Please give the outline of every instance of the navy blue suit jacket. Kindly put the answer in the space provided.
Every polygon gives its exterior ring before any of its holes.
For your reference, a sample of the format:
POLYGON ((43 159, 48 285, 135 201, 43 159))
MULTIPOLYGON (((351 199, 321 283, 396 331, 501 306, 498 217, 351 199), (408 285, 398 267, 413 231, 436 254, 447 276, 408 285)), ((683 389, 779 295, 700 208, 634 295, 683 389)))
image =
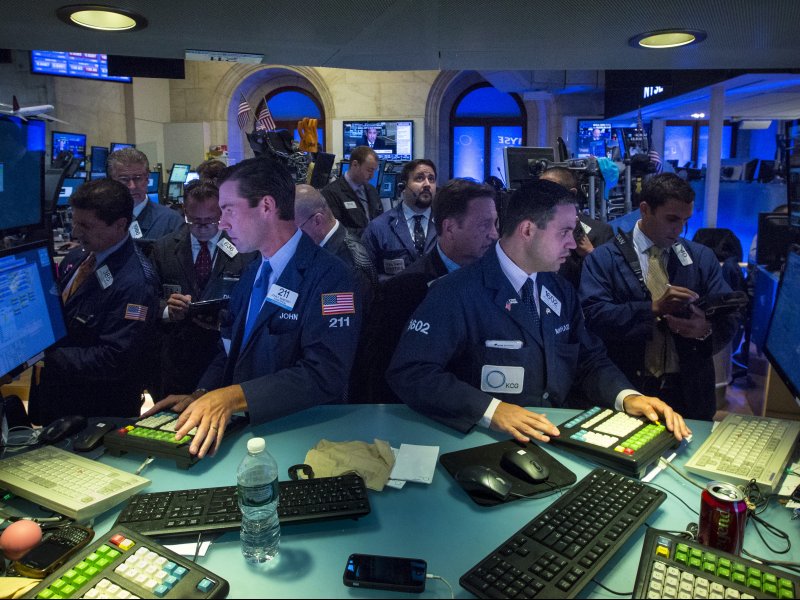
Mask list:
POLYGON ((494 246, 478 262, 450 274, 434 283, 403 334, 387 373, 387 380, 399 397, 412 408, 465 433, 480 420, 494 396, 503 401, 523 406, 563 407, 572 384, 580 384, 596 404, 613 407, 616 396, 622 389, 631 387, 627 380, 608 358, 601 341, 586 330, 575 290, 568 282, 553 273, 539 273, 536 280, 539 293, 545 288, 560 302, 560 314, 540 302, 541 331, 534 331, 525 307, 502 270, 494 246), (481 372, 484 365, 495 365, 524 367, 525 373, 521 394, 481 392, 481 372), (522 341, 520 349, 489 348, 486 341, 522 341), (535 359, 543 353, 544 364, 535 359))
MULTIPOLYGON (((614 362, 637 387, 647 374, 644 364, 646 343, 651 339, 656 320, 652 312, 652 299, 649 291, 645 291, 614 240, 595 249, 584 261, 579 292, 588 327, 603 339, 614 362)), ((738 317, 736 313, 711 319, 713 335, 704 342, 673 335, 679 358, 680 377, 684 400, 683 406, 672 406, 686 418, 712 419, 716 408, 714 389, 715 380, 712 356, 730 341, 737 327, 738 317)), ((702 297, 709 294, 731 293, 731 289, 725 281, 718 261, 711 249, 680 237, 679 241, 692 259, 692 263, 684 267, 674 251, 670 252, 667 267, 670 284, 693 290, 702 297)))
MULTIPOLYGON (((416 249, 403 212, 402 202, 393 209, 384 213, 369 223, 362 237, 362 242, 378 271, 380 277, 384 279, 392 274, 387 274, 385 260, 402 259, 406 267, 420 258, 416 249)), ((429 253, 434 247, 437 239, 435 226, 433 222, 429 221, 423 255, 429 253)))
POLYGON ((353 362, 363 311, 351 271, 342 261, 316 245, 307 235, 303 233, 296 252, 275 284, 299 294, 291 311, 268 302, 264 303, 249 338, 243 342, 243 334, 252 287, 261 261, 253 261, 243 272, 230 300, 230 314, 233 324, 227 333, 230 337, 230 355, 222 349, 199 382, 198 387, 211 390, 238 383, 243 387, 251 423, 261 423, 319 404, 341 401, 353 362), (323 315, 322 294, 337 292, 354 294, 355 312, 351 314, 323 315))
POLYGON ((142 240, 156 240, 181 228, 184 223, 184 219, 178 211, 170 209, 169 207, 149 201, 136 219, 142 232, 142 240))

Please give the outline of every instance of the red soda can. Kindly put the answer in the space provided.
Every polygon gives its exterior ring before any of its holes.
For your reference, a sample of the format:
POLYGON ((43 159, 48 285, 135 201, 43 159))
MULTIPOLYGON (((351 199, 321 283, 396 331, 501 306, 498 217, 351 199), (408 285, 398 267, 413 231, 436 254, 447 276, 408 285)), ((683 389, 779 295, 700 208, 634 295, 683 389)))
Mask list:
POLYGON ((715 481, 711 481, 701 495, 701 504, 699 524, 699 541, 704 545, 719 549, 733 554, 740 555, 742 549, 747 519, 747 507, 744 494, 738 487, 730 483, 715 481))

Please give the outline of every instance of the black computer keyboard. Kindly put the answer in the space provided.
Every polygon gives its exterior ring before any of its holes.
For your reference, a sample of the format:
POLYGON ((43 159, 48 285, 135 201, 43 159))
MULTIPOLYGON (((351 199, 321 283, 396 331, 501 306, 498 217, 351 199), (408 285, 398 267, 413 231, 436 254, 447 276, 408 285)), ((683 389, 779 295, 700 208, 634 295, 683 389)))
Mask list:
MULTIPOLYGON (((192 533, 237 530, 241 527, 241 515, 237 500, 237 490, 235 486, 221 487, 141 494, 132 497, 121 512, 116 522, 146 535, 159 536, 179 535, 192 533)), ((371 510, 364 481, 355 473, 342 476, 279 482, 280 492, 278 514, 282 524, 314 521, 341 518, 357 518, 367 515, 371 510)))
POLYGON ((712 548, 700 544, 663 531, 649 529, 645 538, 634 590, 633 598, 759 598, 784 599, 797 598, 800 591, 800 577, 772 567, 712 548))
POLYGON ((666 499, 666 494, 636 481, 598 467, 544 511, 498 547, 460 578, 460 585, 480 598, 512 598, 516 597, 569 598, 576 596, 645 520, 666 499))
POLYGON ((95 542, 80 551, 34 588, 25 593, 25 598, 173 598, 188 599, 225 598, 229 590, 228 582, 210 571, 143 536, 124 527, 117 525, 95 542))

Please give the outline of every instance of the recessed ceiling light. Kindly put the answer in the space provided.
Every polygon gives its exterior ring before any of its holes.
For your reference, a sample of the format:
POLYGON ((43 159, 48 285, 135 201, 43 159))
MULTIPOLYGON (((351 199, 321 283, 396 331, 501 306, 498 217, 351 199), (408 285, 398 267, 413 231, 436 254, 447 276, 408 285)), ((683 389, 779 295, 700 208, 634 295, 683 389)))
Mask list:
POLYGON ((147 19, 141 15, 128 10, 108 6, 96 5, 72 5, 62 7, 57 10, 57 16, 63 21, 71 25, 102 31, 132 31, 146 27, 148 23, 147 19))
POLYGON ((701 113, 692 113, 690 116, 695 119, 700 119, 705 118, 705 113, 699 112, 701 113))
POLYGON ((701 42, 707 37, 706 32, 698 30, 672 29, 647 32, 630 38, 629 45, 636 47, 640 47, 654 49, 661 49, 678 47, 701 42))

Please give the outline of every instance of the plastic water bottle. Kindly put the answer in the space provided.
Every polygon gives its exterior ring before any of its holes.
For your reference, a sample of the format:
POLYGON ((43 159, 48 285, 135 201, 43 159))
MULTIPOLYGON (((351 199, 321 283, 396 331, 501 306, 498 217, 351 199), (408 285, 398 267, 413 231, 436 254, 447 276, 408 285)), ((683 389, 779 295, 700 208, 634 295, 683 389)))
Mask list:
POLYGON ((278 554, 280 541, 280 526, 277 512, 279 496, 278 467, 274 458, 266 449, 264 438, 251 438, 247 444, 248 455, 244 457, 237 470, 238 498, 239 506, 242 513, 242 522, 240 535, 242 552, 248 562, 259 563, 271 560, 278 554))

